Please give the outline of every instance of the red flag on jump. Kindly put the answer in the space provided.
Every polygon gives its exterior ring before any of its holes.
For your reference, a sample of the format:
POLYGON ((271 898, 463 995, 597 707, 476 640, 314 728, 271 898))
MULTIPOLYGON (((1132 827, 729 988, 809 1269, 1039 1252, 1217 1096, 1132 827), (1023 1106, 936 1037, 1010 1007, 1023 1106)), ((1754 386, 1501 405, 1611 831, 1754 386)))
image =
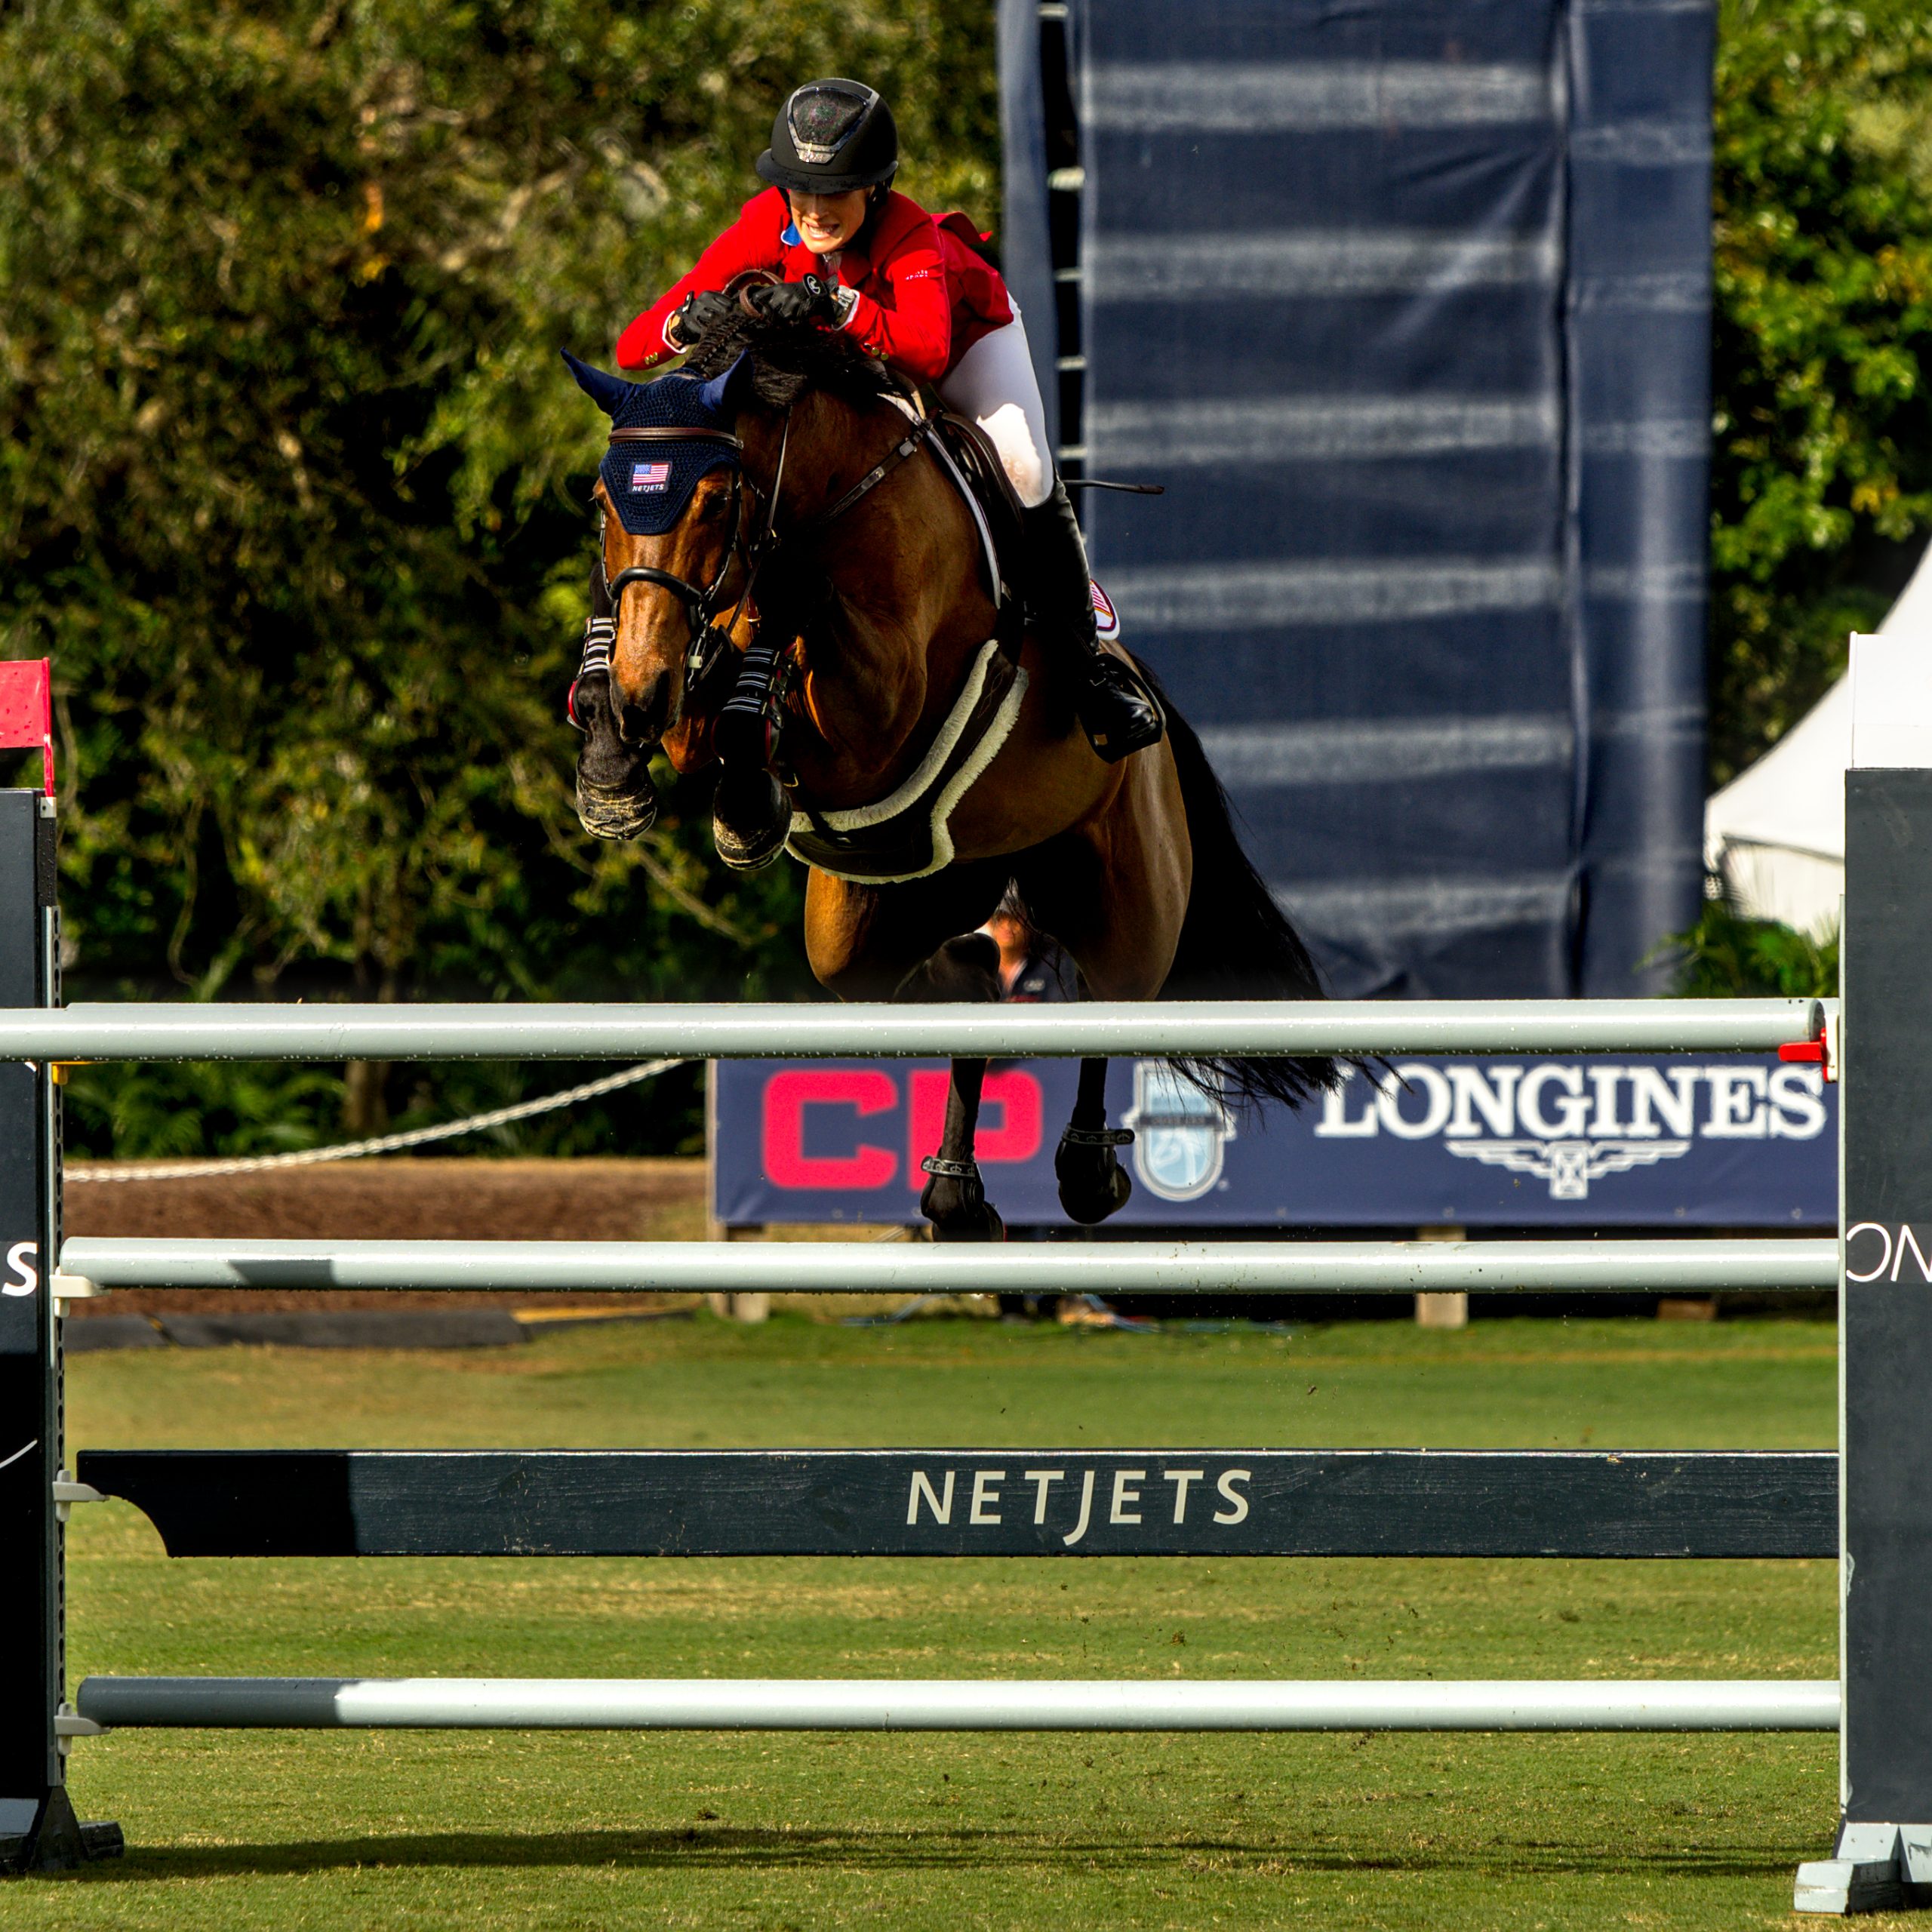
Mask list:
POLYGON ((48 660, 0 662, 0 749, 40 749, 43 754, 45 792, 51 796, 54 790, 54 767, 51 740, 51 666, 48 660))

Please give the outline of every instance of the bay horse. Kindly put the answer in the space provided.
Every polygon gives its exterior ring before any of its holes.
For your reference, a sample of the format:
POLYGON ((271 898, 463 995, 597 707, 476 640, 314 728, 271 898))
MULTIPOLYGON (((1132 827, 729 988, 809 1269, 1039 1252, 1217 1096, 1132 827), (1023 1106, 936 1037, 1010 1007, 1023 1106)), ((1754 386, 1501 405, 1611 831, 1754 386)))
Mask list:
MULTIPOLYGON (((775 768, 787 808, 818 827, 893 794, 926 759, 1003 622, 972 509, 909 423, 914 417, 882 366, 836 333, 747 312, 709 332, 682 369, 648 384, 631 383, 568 358, 580 383, 612 418, 612 445, 594 492, 601 519, 601 582, 614 595, 608 663, 580 676, 572 703, 580 728, 579 811, 594 834, 634 835, 655 814, 648 761, 660 743, 680 774, 715 762, 721 702, 760 639, 783 663, 775 768), (611 493, 666 472, 629 463, 656 448, 698 456, 688 498, 654 534, 633 532, 611 493), (698 443, 678 445, 666 423, 690 425, 698 443)), ((1196 736, 1169 700, 1165 739, 1110 765, 1088 747, 1054 653, 1020 633, 1005 737, 952 805, 925 875, 868 881, 813 864, 804 900, 805 950, 816 977, 841 1000, 993 1001, 1001 997, 998 946, 980 928, 1004 904, 1057 943, 1075 964, 1082 993, 1106 1000, 1321 998, 1310 955, 1239 844, 1227 801, 1196 736)), ((984 1060, 953 1061, 942 1140, 919 1204, 936 1239, 998 1239, 1004 1231, 973 1158, 984 1060)), ((1076 1223, 1095 1225, 1126 1204, 1132 1184, 1115 1150, 1133 1137, 1106 1124, 1104 1059, 1085 1059, 1055 1164, 1062 1206, 1076 1223)), ((1175 1063, 1183 1077, 1235 1106, 1271 1097, 1297 1106, 1337 1078, 1333 1060, 1270 1057, 1175 1063)))

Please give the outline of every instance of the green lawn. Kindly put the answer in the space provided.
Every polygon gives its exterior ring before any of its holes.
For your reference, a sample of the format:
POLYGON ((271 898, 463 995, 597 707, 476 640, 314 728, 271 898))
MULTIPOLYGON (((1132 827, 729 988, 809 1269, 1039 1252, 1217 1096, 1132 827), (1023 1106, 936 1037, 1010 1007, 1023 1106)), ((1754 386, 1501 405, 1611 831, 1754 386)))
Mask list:
MULTIPOLYGON (((147 1733, 82 1742, 72 1764, 83 1815, 118 1818, 134 1848, 118 1866, 0 1889, 0 1927, 1730 1927, 1789 1922, 1792 1869, 1826 1850, 1835 1811, 1835 1743, 1829 1737, 968 1737, 147 1733)), ((659 1675, 1829 1676, 1835 1670, 1835 1567, 1827 1563, 867 1560, 167 1561, 142 1518, 118 1503, 75 1512, 71 1570, 72 1672, 659 1675)), ((552 1332, 526 1349, 445 1354, 162 1351, 79 1358, 70 1373, 72 1446, 914 1444, 1829 1446, 1834 1428, 1834 1334, 1826 1324, 1498 1321, 1451 1334, 1391 1324, 1158 1337, 946 1321, 856 1331, 783 1315, 760 1330, 695 1320, 552 1332)))

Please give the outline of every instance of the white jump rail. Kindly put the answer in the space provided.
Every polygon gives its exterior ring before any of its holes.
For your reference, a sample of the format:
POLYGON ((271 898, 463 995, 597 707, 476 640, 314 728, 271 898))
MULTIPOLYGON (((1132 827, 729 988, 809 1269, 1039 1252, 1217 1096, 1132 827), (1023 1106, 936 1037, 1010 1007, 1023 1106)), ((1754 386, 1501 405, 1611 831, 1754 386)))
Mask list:
POLYGON ((1766 1052, 1817 1037, 1836 1002, 1790 999, 1312 1002, 1221 1001, 1019 1005, 763 1004, 454 1004, 314 1005, 81 1003, 61 1009, 0 1009, 0 1059, 98 1060, 567 1059, 691 1057, 1254 1056, 1766 1052))
POLYGON ((1840 1724, 1840 1690, 1835 1681, 1091 1681, 513 1679, 160 1678, 92 1677, 80 1684, 75 1709, 88 1730, 127 1727, 1021 1731, 1832 1731, 1840 1724))
POLYGON ((1465 1292, 1497 1294, 1832 1290, 1838 1284, 1836 1240, 1798 1238, 1441 1242, 1084 1242, 929 1244, 878 1241, 760 1244, 658 1242, 314 1241, 74 1237, 63 1244, 56 1287, 110 1288, 863 1293, 1260 1294, 1465 1292))

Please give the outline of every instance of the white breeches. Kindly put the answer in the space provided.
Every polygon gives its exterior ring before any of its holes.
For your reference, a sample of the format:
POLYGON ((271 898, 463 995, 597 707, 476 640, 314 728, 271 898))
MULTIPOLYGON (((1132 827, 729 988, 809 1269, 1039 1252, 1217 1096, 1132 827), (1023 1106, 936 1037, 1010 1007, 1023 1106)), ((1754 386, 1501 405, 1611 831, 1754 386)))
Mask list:
POLYGON ((1052 491, 1054 472, 1042 404, 1022 320, 1016 306, 1012 322, 980 339, 935 387, 948 409, 974 420, 992 441, 1022 503, 1029 509, 1044 502, 1052 491))

